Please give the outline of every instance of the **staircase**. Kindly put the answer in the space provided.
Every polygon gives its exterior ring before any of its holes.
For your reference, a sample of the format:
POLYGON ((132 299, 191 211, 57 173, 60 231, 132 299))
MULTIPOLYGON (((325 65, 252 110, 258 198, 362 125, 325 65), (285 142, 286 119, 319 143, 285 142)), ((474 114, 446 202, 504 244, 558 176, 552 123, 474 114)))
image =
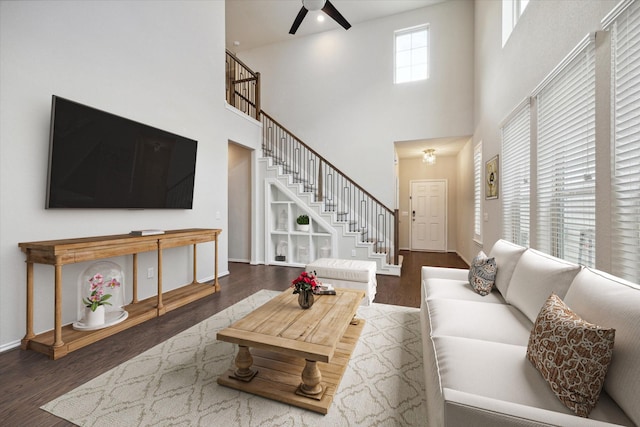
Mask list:
POLYGON ((398 254, 398 212, 388 208, 323 157, 303 142, 259 107, 259 73, 254 73, 227 51, 227 102, 261 122, 263 127, 261 166, 264 170, 265 176, 277 180, 305 204, 307 209, 335 229, 342 255, 347 247, 352 248, 349 252, 349 258, 376 261, 378 274, 400 275, 400 260, 398 254))

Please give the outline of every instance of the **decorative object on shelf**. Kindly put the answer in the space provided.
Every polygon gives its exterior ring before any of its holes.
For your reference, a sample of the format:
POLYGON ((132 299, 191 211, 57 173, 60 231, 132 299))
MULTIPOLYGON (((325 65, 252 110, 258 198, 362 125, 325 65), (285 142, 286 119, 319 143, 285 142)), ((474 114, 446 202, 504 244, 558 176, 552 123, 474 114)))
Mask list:
POLYGON ((314 274, 303 271, 297 278, 292 281, 291 286, 294 289, 292 294, 299 294, 298 298, 298 302, 301 308, 306 309, 311 307, 314 302, 313 292, 320 283, 314 274))
POLYGON ((105 285, 104 275, 97 273, 89 279, 91 295, 83 299, 85 306, 94 312, 101 306, 104 310, 104 305, 113 305, 108 301, 113 295, 106 293, 105 287, 113 289, 121 287, 121 284, 116 277, 111 278, 105 285))
POLYGON ((324 239, 324 243, 320 250, 319 249, 320 258, 330 258, 331 256, 331 247, 328 239, 324 239))
POLYGON ((309 216, 305 214, 304 214, 297 216, 296 223, 296 227, 298 231, 308 231, 309 229, 309 216))
POLYGON ((276 248, 276 255, 275 260, 278 261, 286 261, 286 255, 288 248, 287 241, 283 240, 281 240, 278 244, 276 248))
POLYGON ((299 245, 297 248, 297 262, 304 264, 308 263, 309 259, 309 249, 307 246, 303 245, 299 245))
POLYGON ((82 320, 73 324, 75 330, 90 330, 99 329, 119 323, 128 317, 128 313, 123 309, 124 303, 124 273, 118 264, 107 261, 101 261, 91 265, 79 276, 78 287, 83 307, 82 320))
POLYGON ((281 230, 285 231, 288 229, 287 224, 287 213, 285 209, 284 210, 283 208, 278 217, 277 228, 277 230, 281 230))
POLYGON ((430 166, 431 165, 435 165, 436 163, 435 149, 428 149, 423 151, 424 155, 423 156, 423 163, 425 163, 430 166))

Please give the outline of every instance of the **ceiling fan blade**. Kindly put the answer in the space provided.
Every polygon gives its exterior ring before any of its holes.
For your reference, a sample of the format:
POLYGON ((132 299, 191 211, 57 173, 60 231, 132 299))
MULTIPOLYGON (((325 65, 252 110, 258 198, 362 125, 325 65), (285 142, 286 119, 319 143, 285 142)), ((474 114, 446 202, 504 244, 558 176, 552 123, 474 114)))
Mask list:
POLYGON ((322 10, 339 24, 347 31, 351 26, 351 25, 341 14, 333 5, 329 0, 327 0, 322 10))
POLYGON ((300 9, 300 10, 294 21, 294 22, 289 32, 289 34, 295 34, 297 30, 301 24, 308 11, 304 6, 300 9))

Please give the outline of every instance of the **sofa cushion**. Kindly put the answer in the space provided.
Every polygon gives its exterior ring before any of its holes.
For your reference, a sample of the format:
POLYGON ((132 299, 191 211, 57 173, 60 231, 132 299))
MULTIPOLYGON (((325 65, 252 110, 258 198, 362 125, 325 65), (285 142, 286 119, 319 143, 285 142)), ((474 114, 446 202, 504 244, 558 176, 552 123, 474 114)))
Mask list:
POLYGON ((506 297, 509 284, 516 265, 520 257, 526 250, 526 248, 501 239, 494 244, 488 256, 495 259, 497 269, 495 281, 495 286, 504 297, 506 297))
POLYGON ((588 322, 609 326, 616 329, 616 340, 611 363, 604 386, 605 391, 615 399, 636 425, 640 425, 640 406, 638 402, 640 391, 640 286, 594 269, 585 268, 577 275, 568 291, 564 300, 571 309, 588 322))
POLYGON ((537 318, 528 343, 527 357, 550 385, 551 389, 562 402, 579 416, 587 417, 597 403, 612 356, 615 334, 615 330, 603 328, 585 321, 576 314, 556 295, 552 294, 544 304, 537 318))
MULTIPOLYGON (((466 338, 436 336, 432 338, 440 376, 441 390, 449 389, 506 402, 528 406, 535 412, 551 411, 576 416, 558 400, 540 374, 526 358, 526 347, 466 338)), ((607 394, 602 392, 597 407, 590 413, 590 420, 598 420, 628 426, 633 424, 625 414, 607 394)), ((541 423, 535 425, 563 425, 551 422, 547 424, 541 423)), ((533 425, 532 423, 518 423, 512 425, 533 425)), ((587 422, 580 425, 589 425, 587 422)), ((576 417, 579 421, 584 419, 576 417)))
POLYGON ((488 258, 484 252, 480 251, 477 256, 473 260, 469 270, 468 279, 471 286, 480 296, 485 296, 491 292, 495 281, 496 271, 496 263, 494 258, 488 258))
POLYGON ((486 296, 482 296, 474 292, 467 280, 461 280, 434 278, 430 278, 424 282, 423 286, 427 300, 445 298, 450 299, 476 301, 478 302, 504 304, 506 303, 504 299, 499 292, 493 291, 486 296))
POLYGON ((529 339, 532 323, 516 308, 507 304, 489 304, 475 301, 446 299, 433 299, 428 301, 428 307, 431 325, 431 336, 453 336, 526 346, 529 339))
POLYGON ((507 302, 517 307, 534 323, 540 310, 547 298, 553 293, 564 299, 567 290, 575 277, 580 270, 580 266, 543 253, 529 248, 520 258, 511 278, 506 297, 507 302))

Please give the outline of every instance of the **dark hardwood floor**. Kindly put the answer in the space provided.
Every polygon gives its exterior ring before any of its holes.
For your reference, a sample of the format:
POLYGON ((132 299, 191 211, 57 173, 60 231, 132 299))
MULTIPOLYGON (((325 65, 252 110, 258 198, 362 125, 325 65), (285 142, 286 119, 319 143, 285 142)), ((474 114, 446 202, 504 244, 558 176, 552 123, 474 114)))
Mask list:
MULTIPOLYGON (((220 279, 222 291, 151 320, 72 353, 58 360, 54 361, 39 353, 14 349, 0 354, 0 426, 68 426, 73 425, 39 409, 40 406, 73 389, 114 367, 245 298, 261 289, 284 291, 302 269, 298 268, 273 266, 255 266, 239 263, 229 263, 230 274, 220 279)), ((420 270, 422 265, 468 268, 467 264, 455 254, 414 252, 403 251, 403 264, 401 277, 377 275, 378 285, 375 302, 380 303, 416 307, 420 306, 420 270)))

